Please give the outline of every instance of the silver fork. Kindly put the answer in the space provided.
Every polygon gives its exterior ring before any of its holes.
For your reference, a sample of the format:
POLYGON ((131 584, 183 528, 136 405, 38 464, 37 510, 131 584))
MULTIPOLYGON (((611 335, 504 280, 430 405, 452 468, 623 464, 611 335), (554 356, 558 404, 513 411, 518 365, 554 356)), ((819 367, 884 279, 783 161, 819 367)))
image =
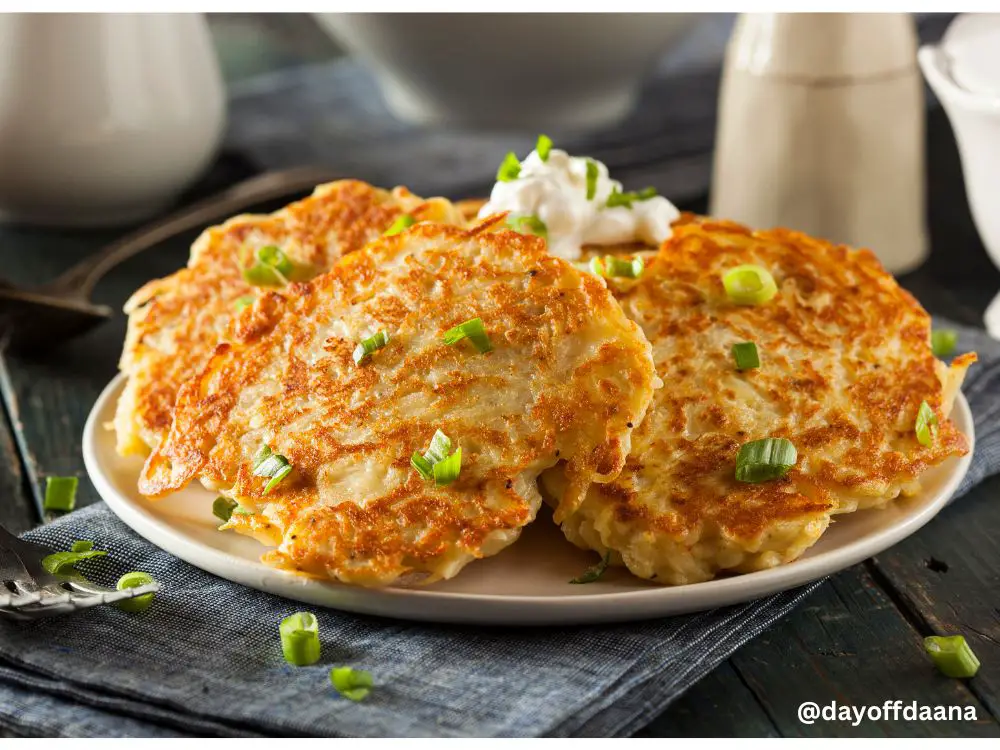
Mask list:
POLYGON ((119 591, 98 586, 78 576, 57 576, 45 571, 41 560, 52 551, 36 543, 20 539, 0 525, 0 616, 23 620, 27 620, 63 614, 102 604, 108 604, 158 591, 161 585, 154 583, 119 591))

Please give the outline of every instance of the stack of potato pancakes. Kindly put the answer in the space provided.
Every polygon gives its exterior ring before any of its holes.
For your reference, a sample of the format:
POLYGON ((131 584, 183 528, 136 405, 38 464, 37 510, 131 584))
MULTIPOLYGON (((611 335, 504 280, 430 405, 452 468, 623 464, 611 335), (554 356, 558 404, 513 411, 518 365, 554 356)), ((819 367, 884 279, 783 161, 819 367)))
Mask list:
POLYGON ((684 584, 781 565, 798 557, 824 533, 834 515, 878 507, 919 491, 922 473, 969 447, 948 417, 972 354, 945 365, 931 353, 929 315, 881 267, 873 255, 784 230, 756 231, 731 223, 683 215, 661 247, 584 248, 596 263, 572 263, 548 254, 545 238, 513 229, 505 214, 476 219, 478 204, 421 199, 404 189, 381 190, 354 180, 319 186, 313 195, 268 216, 240 216, 202 233, 186 268, 137 290, 126 306, 130 322, 120 367, 128 378, 114 422, 120 454, 147 454, 138 489, 151 499, 167 496, 197 479, 214 493, 221 528, 252 536, 269 548, 263 559, 275 567, 367 586, 431 582, 456 575, 468 562, 501 552, 534 520, 545 497, 568 540, 659 584, 684 584), (764 301, 733 296, 732 275, 763 268, 777 289, 764 301), (635 272, 615 276, 616 258, 635 272))

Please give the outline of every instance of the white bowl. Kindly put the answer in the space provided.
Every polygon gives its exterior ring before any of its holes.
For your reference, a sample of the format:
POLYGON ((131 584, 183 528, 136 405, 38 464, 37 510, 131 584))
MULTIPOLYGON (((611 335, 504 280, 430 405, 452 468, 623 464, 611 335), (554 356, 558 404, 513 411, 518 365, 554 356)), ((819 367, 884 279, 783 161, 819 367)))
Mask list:
POLYGON ((416 123, 541 130, 548 128, 586 129, 610 125, 627 115, 635 102, 644 75, 693 22, 698 14, 359 14, 317 13, 315 18, 333 37, 373 69, 391 110, 403 120, 416 123))

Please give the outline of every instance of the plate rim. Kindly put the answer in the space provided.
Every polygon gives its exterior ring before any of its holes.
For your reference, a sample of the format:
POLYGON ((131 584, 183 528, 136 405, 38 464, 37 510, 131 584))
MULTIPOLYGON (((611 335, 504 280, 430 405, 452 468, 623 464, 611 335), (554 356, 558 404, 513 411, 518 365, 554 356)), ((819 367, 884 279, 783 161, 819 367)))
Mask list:
POLYGON ((961 392, 956 395, 952 416, 969 440, 968 454, 947 460, 957 462, 932 502, 884 529, 825 552, 773 568, 681 586, 655 586, 627 591, 568 594, 556 597, 443 591, 426 588, 394 588, 372 589, 305 577, 247 560, 191 538, 120 492, 103 470, 97 455, 97 445, 106 429, 101 417, 123 388, 127 376, 120 372, 106 385, 92 407, 85 424, 82 443, 85 468, 99 495, 122 522, 155 546, 204 571, 263 592, 355 613, 434 622, 523 625, 527 626, 632 621, 692 612, 742 603, 811 583, 869 558, 893 546, 922 528, 946 506, 970 468, 975 446, 974 422, 967 400, 961 392), (427 606, 440 603, 441 609, 427 606))

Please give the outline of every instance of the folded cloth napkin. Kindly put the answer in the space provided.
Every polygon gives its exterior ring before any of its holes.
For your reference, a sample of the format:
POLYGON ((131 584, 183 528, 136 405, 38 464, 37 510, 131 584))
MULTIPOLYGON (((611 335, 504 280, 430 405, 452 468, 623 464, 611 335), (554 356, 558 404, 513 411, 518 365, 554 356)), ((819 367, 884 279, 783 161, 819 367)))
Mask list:
MULTIPOLYGON (((76 539, 88 539, 110 554, 79 566, 90 578, 109 585, 127 570, 147 570, 165 587, 145 614, 127 614, 108 606, 33 624, 0 621, 0 724, 23 734, 85 736, 281 735, 440 736, 623 736, 636 731, 731 653, 787 613, 819 583, 749 603, 691 615, 619 625, 517 629, 416 624, 309 607, 233 584, 179 561, 136 535, 101 504, 78 511, 26 535, 55 549, 67 549, 76 539), (322 662, 312 667, 290 667, 282 659, 277 627, 283 617, 305 607, 316 613, 323 637, 322 662), (331 688, 328 675, 332 665, 347 665, 372 672, 376 686, 366 701, 352 704, 331 688)), ((965 390, 975 416, 977 443, 972 467, 958 494, 1000 469, 1000 344, 976 329, 960 329, 959 351, 978 350, 982 361, 971 369, 965 390)))

